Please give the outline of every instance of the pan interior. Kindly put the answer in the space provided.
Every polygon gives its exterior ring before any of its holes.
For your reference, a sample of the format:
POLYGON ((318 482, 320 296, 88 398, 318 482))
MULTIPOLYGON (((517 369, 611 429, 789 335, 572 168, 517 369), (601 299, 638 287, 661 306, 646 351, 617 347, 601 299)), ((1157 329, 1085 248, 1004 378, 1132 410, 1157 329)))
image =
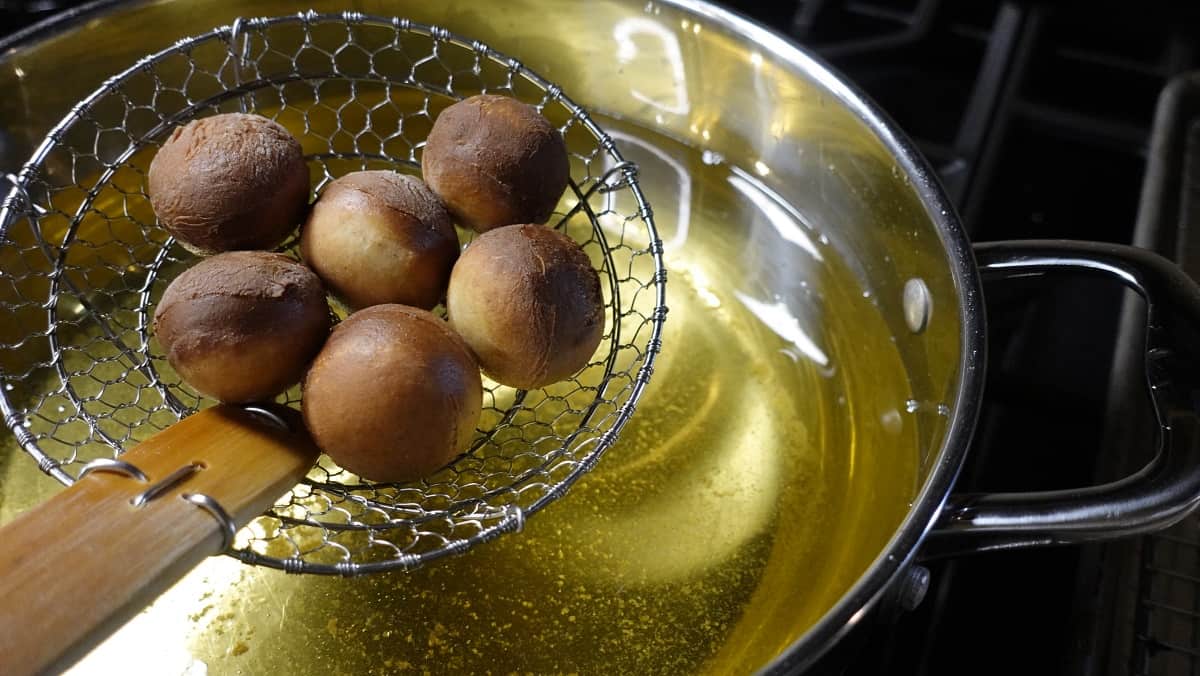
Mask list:
MULTIPOLYGON (((686 145, 629 122, 603 119, 624 154, 641 165, 641 180, 662 226, 671 280, 665 350, 651 392, 615 447, 569 497, 530 521, 525 532, 419 571, 341 580, 289 575, 217 558, 207 562, 79 665, 102 672, 107 659, 126 666, 131 658, 158 671, 185 668, 199 660, 215 671, 273 672, 297 660, 360 674, 381 663, 431 670, 642 671, 745 670, 768 660, 810 626, 845 592, 891 536, 917 489, 919 406, 914 406, 903 362, 875 295, 802 205, 790 204, 770 189, 753 163, 686 145)), ((0 515, 5 520, 49 495, 55 487, 5 439, 0 515)))
MULTIPOLYGON (((569 495, 530 520, 523 532, 421 570, 349 579, 288 575, 218 557, 206 562, 78 665, 78 673, 290 673, 388 673, 408 667, 431 672, 741 673, 766 663, 818 621, 881 553, 940 455, 960 362, 959 296, 940 236, 907 173, 874 130, 841 100, 834 84, 804 71, 772 47, 695 13, 656 2, 597 0, 584 13, 570 0, 508 3, 497 13, 472 0, 433 3, 363 0, 355 5, 367 13, 404 15, 482 39, 557 82, 612 132, 624 156, 639 163, 641 181, 665 242, 670 280, 664 346, 650 389, 619 441, 569 495), (933 301, 930 321, 920 334, 906 329, 902 291, 913 278, 921 280, 933 301)), ((197 30, 197 15, 209 25, 232 22, 246 7, 226 0, 159 0, 128 5, 4 58, 0 80, 12 93, 0 115, 15 147, 27 153, 50 125, 114 69, 197 30)), ((0 522, 5 522, 60 489, 4 435, 0 440, 0 522)), ((329 0, 264 0, 254 11, 264 15, 345 8, 329 0)))

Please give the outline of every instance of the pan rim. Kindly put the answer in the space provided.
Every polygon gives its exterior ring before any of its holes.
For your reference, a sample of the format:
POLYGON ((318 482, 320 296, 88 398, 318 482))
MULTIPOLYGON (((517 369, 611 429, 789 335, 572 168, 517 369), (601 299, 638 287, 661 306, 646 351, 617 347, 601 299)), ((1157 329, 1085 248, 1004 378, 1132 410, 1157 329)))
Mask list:
POLYGON ((808 668, 859 624, 907 569, 942 510, 962 466, 973 435, 982 398, 986 361, 986 332, 981 283, 969 238, 931 165, 902 130, 875 102, 827 63, 786 36, 747 17, 704 0, 658 0, 663 4, 701 17, 726 30, 741 35, 799 75, 816 83, 867 127, 893 156, 912 184, 941 241, 959 299, 960 347, 955 405, 950 412, 946 434, 929 473, 905 517, 885 546, 845 594, 809 629, 771 661, 759 668, 761 673, 793 673, 808 668))

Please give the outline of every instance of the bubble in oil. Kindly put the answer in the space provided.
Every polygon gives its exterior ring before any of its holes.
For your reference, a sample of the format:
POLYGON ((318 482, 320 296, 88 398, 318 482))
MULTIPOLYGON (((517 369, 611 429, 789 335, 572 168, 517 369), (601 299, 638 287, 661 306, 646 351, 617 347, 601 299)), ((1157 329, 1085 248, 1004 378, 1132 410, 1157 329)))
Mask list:
POLYGON ((947 404, 940 402, 922 402, 915 399, 910 399, 905 402, 905 411, 909 413, 930 412, 942 417, 948 417, 950 414, 950 409, 947 404))
POLYGON ((884 430, 892 434, 898 434, 902 432, 903 428, 903 420, 899 412, 895 410, 890 410, 881 415, 881 423, 884 430))

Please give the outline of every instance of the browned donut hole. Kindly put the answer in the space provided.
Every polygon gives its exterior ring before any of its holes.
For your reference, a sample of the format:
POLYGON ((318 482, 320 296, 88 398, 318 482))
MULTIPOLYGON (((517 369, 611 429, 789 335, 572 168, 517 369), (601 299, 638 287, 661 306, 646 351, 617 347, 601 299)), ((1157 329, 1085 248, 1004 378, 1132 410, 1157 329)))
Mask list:
POLYGON ((446 302, 450 323, 472 349, 486 374, 502 384, 525 389, 540 388, 567 378, 585 366, 598 347, 604 331, 604 310, 599 278, 585 252, 569 237, 540 225, 525 224, 502 227, 482 234, 467 247, 452 271, 446 302))
POLYGON ((329 334, 330 318, 325 292, 319 279, 309 268, 282 254, 252 251, 226 252, 203 260, 172 280, 155 309, 154 330, 168 360, 184 381, 201 393, 226 402, 239 403, 269 400, 297 382, 329 334))
POLYGON ((305 377, 301 407, 308 428, 318 446, 342 467, 366 479, 384 482, 400 482, 424 477, 442 468, 469 445, 482 411, 482 384, 478 366, 469 349, 443 320, 424 310, 387 303, 358 311, 337 326, 305 377))
POLYGON ((148 177, 148 194, 159 223, 190 251, 204 255, 223 251, 274 248, 296 228, 307 206, 310 187, 309 174, 300 143, 282 126, 259 115, 232 113, 198 119, 176 129, 151 161, 148 177))
POLYGON ((428 136, 422 158, 423 178, 443 200, 459 224, 481 233, 500 226, 523 223, 546 223, 565 190, 569 179, 569 160, 562 135, 534 107, 505 96, 477 95, 451 105, 438 115, 428 136))
POLYGON ((442 301, 452 266, 459 255, 459 240, 449 214, 435 193, 418 178, 389 171, 362 171, 345 175, 329 184, 314 205, 301 233, 301 252, 304 259, 324 281, 327 287, 355 309, 388 302, 431 309, 442 301))

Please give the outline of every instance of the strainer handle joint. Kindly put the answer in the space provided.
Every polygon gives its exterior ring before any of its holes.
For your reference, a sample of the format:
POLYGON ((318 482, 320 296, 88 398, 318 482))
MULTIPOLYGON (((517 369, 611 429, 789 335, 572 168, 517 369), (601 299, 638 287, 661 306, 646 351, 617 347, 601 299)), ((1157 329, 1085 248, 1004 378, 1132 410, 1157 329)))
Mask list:
POLYGON ((126 452, 119 461, 138 472, 112 471, 116 464, 94 469, 69 488, 0 529, 0 585, 0 673, 13 676, 63 670, 205 558, 228 547, 234 531, 269 508, 304 476, 319 455, 293 410, 270 406, 270 414, 219 405, 186 418, 126 452), (149 485, 162 488, 139 506, 131 504, 149 485), (195 468, 182 477, 180 467, 195 468), (282 429, 275 420, 288 422, 282 429))

